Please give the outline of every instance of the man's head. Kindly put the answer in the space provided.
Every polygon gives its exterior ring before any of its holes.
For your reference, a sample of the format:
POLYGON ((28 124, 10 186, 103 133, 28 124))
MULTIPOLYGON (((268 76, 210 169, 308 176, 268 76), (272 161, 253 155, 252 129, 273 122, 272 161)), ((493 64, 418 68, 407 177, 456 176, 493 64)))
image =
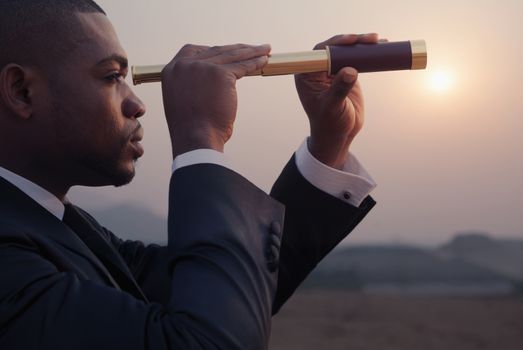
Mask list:
POLYGON ((0 164, 11 168, 30 178, 38 179, 37 172, 47 176, 54 176, 65 185, 121 185, 129 182, 134 175, 134 162, 143 152, 137 141, 141 138, 142 131, 137 120, 145 111, 143 104, 132 92, 122 77, 128 73, 126 55, 120 44, 113 28, 102 9, 91 0, 0 0, 0 137, 0 164))

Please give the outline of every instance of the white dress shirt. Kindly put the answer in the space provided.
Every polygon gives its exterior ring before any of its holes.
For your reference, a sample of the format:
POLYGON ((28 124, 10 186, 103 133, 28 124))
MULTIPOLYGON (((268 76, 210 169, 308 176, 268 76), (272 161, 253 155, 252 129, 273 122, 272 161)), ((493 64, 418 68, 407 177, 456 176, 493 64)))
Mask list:
MULTIPOLYGON (((359 206, 374 188, 376 184, 354 156, 350 154, 342 171, 328 167, 313 157, 308 150, 306 138, 296 153, 296 164, 300 172, 312 185, 325 192, 355 206, 359 206)), ((63 203, 51 193, 34 183, 0 166, 0 176, 15 186, 55 216, 59 219, 63 219, 65 208, 63 203)), ((196 164, 207 163, 215 164, 226 167, 233 171, 233 167, 225 154, 211 149, 199 149, 177 156, 173 163, 173 172, 183 167, 196 164)))
POLYGON ((64 204, 55 196, 38 185, 0 166, 0 176, 15 186, 59 219, 62 220, 65 209, 64 204))

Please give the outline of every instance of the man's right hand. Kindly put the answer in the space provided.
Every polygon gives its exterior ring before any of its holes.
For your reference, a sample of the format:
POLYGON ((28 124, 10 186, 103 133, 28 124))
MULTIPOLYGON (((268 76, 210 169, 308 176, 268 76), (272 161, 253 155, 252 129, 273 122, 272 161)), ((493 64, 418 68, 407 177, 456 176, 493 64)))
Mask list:
POLYGON ((162 84, 164 107, 171 138, 173 153, 173 158, 181 154, 192 150, 206 148, 223 152, 224 145, 232 135, 233 125, 237 110, 237 102, 236 81, 244 76, 262 68, 267 64, 270 45, 255 46, 240 44, 233 45, 212 47, 192 45, 185 45, 165 68, 162 72, 162 84))

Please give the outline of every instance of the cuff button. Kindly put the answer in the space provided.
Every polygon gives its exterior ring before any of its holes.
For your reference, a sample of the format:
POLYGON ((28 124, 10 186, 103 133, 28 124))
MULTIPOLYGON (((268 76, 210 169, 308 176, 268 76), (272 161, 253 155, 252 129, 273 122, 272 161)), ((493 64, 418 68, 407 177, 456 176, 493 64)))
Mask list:
POLYGON ((280 235, 282 234, 282 226, 279 222, 275 221, 274 221, 271 223, 270 230, 273 234, 280 235))

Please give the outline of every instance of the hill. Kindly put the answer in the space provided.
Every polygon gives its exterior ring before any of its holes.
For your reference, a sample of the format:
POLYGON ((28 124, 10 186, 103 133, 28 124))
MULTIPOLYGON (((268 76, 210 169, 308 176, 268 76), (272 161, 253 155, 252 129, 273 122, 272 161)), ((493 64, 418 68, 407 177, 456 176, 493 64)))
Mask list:
POLYGON ((491 239, 486 233, 465 233, 457 235, 454 239, 437 250, 438 255, 445 259, 457 259, 479 266, 487 268, 508 278, 516 280, 523 281, 523 240, 510 239, 500 240, 491 239))
POLYGON ((359 289, 376 292, 394 292, 424 294, 509 294, 520 288, 523 280, 523 240, 496 240, 484 235, 457 235, 451 242, 434 249, 429 249, 407 246, 362 246, 337 249, 324 259, 306 281, 303 288, 342 288, 359 289))
POLYGON ((153 213, 146 209, 129 205, 122 205, 102 210, 90 210, 89 212, 105 227, 110 230, 122 239, 139 240, 145 243, 167 244, 167 219, 153 213))

